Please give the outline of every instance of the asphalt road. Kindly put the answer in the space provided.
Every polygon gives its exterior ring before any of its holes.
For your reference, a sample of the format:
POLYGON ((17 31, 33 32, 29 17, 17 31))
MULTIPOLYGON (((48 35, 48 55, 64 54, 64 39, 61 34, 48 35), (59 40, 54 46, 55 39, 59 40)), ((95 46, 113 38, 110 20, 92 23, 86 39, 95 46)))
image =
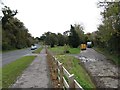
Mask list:
MULTIPOLYGON (((9 51, 9 52, 2 53, 2 66, 3 66, 13 61, 14 61, 19 58, 27 54, 32 54, 33 49, 32 51, 30 48, 26 48, 26 49, 17 50, 13 51, 9 51)), ((41 46, 37 45, 38 48, 41 46)))

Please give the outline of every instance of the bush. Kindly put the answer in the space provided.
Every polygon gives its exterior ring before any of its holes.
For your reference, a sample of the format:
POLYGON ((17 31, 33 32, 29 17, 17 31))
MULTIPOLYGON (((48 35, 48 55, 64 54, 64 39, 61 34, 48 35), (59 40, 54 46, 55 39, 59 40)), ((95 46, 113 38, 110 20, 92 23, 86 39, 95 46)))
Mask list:
POLYGON ((65 49, 64 53, 70 53, 70 51, 66 50, 65 49))

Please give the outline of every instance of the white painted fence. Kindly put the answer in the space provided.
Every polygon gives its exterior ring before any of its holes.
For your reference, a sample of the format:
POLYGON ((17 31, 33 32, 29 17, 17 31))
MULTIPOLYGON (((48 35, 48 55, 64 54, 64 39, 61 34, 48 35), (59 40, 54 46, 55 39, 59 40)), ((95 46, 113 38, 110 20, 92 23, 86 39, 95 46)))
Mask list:
POLYGON ((57 60, 57 58, 56 58, 49 53, 47 49, 46 48, 46 53, 50 55, 54 64, 55 64, 55 67, 57 71, 57 76, 60 83, 60 88, 67 88, 67 89, 71 88, 75 88, 80 90, 84 90, 81 86, 74 78, 74 74, 70 74, 62 64, 62 63, 57 60))

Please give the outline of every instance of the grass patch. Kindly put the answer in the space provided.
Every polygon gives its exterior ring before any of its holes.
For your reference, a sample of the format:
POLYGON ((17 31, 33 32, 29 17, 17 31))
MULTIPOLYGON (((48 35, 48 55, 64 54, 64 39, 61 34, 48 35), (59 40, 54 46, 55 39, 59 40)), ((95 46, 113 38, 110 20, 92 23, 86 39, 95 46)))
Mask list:
POLYGON ((28 67, 30 63, 34 60, 36 56, 26 56, 24 57, 23 57, 19 59, 18 59, 15 61, 11 63, 6 65, 3 67, 2 68, 2 87, 4 88, 8 88, 10 86, 16 81, 17 77, 21 75, 23 70, 28 67))
POLYGON ((79 54, 80 52, 80 48, 71 48, 67 49, 70 51, 70 54, 79 54))
POLYGON ((80 60, 79 60, 72 56, 64 55, 56 55, 56 56, 61 63, 63 63, 63 65, 70 73, 75 75, 75 78, 85 90, 91 90, 89 89, 93 90, 91 89, 95 88, 95 86, 92 81, 88 74, 87 73, 84 69, 80 64, 80 60))
MULTIPOLYGON (((64 46, 55 46, 57 47, 49 48, 54 54, 61 55, 66 54, 64 52, 66 47, 64 46)), ((69 54, 76 54, 80 53, 80 48, 71 48, 67 46, 67 50, 71 53, 69 54)))
POLYGON ((57 47, 49 48, 50 50, 51 51, 55 54, 64 54, 64 47, 56 46, 57 47))
MULTIPOLYGON (((58 59, 62 64, 63 62, 63 65, 70 73, 75 75, 75 78, 85 90, 93 90, 91 89, 96 88, 90 77, 86 71, 82 66, 80 62, 81 61, 72 56, 70 56, 64 53, 64 51, 66 48, 65 46, 62 47, 58 46, 60 47, 56 46, 58 47, 49 48, 51 52, 52 50, 53 54, 55 54, 58 59)), ((68 49, 70 53, 71 54, 79 54, 80 52, 80 48, 71 48, 67 46, 67 51, 68 49)))
POLYGON ((39 54, 43 48, 41 47, 36 50, 31 53, 35 53, 39 54))
POLYGON ((110 60, 117 65, 120 65, 120 57, 118 55, 114 54, 110 54, 110 52, 109 52, 104 48, 102 48, 94 47, 95 50, 100 53, 106 56, 108 60, 109 59, 110 60))

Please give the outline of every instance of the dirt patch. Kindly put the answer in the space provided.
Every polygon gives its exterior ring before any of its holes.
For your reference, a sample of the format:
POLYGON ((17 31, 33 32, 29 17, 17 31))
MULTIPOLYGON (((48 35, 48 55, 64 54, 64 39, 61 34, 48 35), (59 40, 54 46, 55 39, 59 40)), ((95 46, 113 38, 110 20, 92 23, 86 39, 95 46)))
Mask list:
POLYGON ((55 63, 53 61, 53 57, 52 59, 51 55, 48 54, 47 57, 47 61, 50 71, 50 76, 52 84, 52 87, 55 88, 60 88, 60 83, 57 76, 57 71, 55 63))

